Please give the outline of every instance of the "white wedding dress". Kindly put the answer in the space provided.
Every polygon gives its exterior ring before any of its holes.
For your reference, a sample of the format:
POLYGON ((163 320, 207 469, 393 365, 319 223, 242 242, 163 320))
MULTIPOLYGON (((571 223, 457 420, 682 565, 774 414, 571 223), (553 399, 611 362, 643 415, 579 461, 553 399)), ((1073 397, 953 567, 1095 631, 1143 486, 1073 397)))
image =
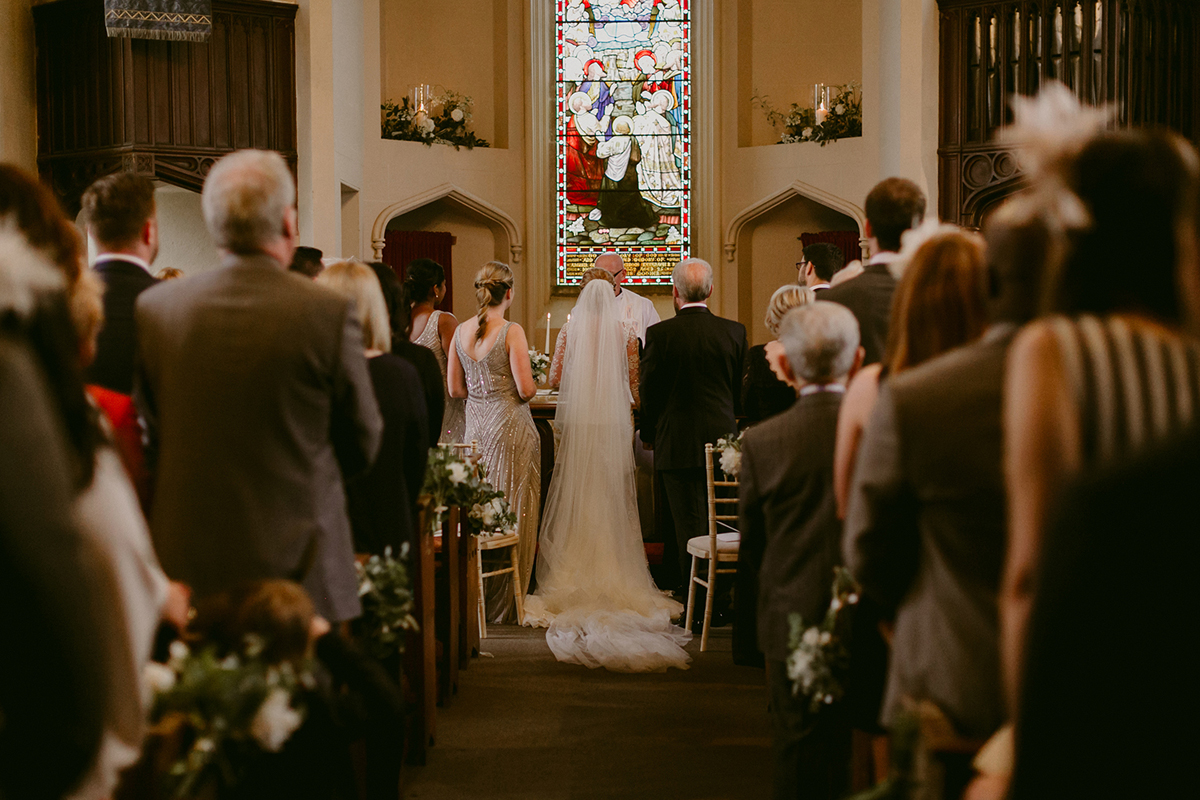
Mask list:
POLYGON ((647 566, 636 505, 626 337, 617 314, 612 286, 598 279, 585 286, 572 313, 556 419, 562 437, 545 505, 537 562, 537 591, 526 599, 524 624, 547 627, 547 642, 557 660, 621 672, 661 672, 672 666, 685 670, 691 659, 683 648, 692 635, 670 621, 683 607, 656 588, 647 566))

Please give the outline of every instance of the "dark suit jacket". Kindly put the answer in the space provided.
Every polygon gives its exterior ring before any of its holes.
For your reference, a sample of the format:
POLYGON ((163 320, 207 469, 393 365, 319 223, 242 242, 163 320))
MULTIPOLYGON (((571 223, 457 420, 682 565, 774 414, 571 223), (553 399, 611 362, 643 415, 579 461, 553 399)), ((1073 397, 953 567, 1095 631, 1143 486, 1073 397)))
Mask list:
POLYGON ((422 487, 430 444, 428 418, 422 393, 422 384, 415 368, 402 358, 391 354, 383 354, 369 359, 368 368, 384 424, 381 447, 374 463, 367 473, 347 482, 348 503, 356 552, 382 555, 388 546, 398 559, 404 542, 416 547, 416 502, 422 487))
POLYGON ((885 381, 861 447, 847 515, 844 546, 847 561, 866 594, 897 613, 883 719, 892 722, 904 695, 937 703, 963 736, 986 738, 1004 722, 998 654, 998 595, 1006 541, 1005 495, 1001 459, 1002 436, 1001 407, 1005 359, 1012 332, 993 328, 982 341, 959 348, 885 381))
POLYGON ((892 298, 897 283, 886 264, 867 265, 863 273, 843 283, 821 291, 817 296, 819 300, 839 303, 851 310, 859 324, 861 343, 865 350, 864 366, 881 361, 885 353, 892 298))
POLYGON ((796 395, 794 389, 779 379, 771 369, 765 354, 765 345, 755 345, 749 349, 746 361, 742 385, 741 407, 746 419, 746 424, 751 425, 780 413, 791 407, 795 403, 796 395))
POLYGON ((338 621, 360 614, 343 480, 365 471, 378 451, 382 424, 364 358, 362 333, 349 301, 262 256, 230 258, 222 269, 159 285, 144 293, 137 303, 140 355, 136 399, 146 424, 151 452, 157 452, 156 488, 150 528, 165 572, 191 585, 199 595, 225 590, 244 580, 287 577, 302 580, 321 614, 338 621))
POLYGON ((1200 431, 1195 430, 1164 449, 1085 479, 1065 492, 1043 540, 1034 604, 1027 628, 1025 674, 1017 725, 1016 756, 1010 796, 1016 800, 1060 798, 1159 798, 1192 796, 1195 792, 1196 719, 1200 714, 1200 653, 1193 636, 1200 613, 1195 576, 1200 557, 1195 489, 1200 483, 1200 431))
POLYGON ((758 644, 768 661, 784 661, 788 657, 789 614, 800 613, 806 625, 819 624, 829 606, 835 567, 841 563, 841 525, 837 516, 833 485, 834 443, 842 394, 821 392, 797 399, 792 408, 749 429, 744 432, 739 491, 739 527, 742 534, 742 550, 738 557, 760 562, 757 613, 758 644))
POLYGON ((641 410, 640 427, 642 441, 654 447, 655 468, 661 470, 704 467, 704 446, 736 430, 736 418, 740 411, 740 390, 747 345, 746 330, 741 323, 715 316, 707 308, 694 307, 680 310, 675 317, 647 328, 645 349, 641 360, 640 383, 641 410))
POLYGON ((132 393, 135 354, 137 341, 134 314, 135 303, 140 293, 159 282, 140 266, 129 261, 115 259, 98 263, 94 269, 104 283, 103 307, 104 321, 98 336, 96 357, 84 376, 87 382, 127 395, 132 393))

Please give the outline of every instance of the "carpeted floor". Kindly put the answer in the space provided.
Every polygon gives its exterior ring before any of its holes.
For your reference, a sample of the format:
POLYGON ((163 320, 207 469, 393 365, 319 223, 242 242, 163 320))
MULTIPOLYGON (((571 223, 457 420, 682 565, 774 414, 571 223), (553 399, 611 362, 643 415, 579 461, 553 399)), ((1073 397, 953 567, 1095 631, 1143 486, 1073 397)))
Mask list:
POLYGON ((557 663, 545 643, 543 630, 491 625, 482 649, 494 657, 478 657, 460 677, 460 690, 449 708, 439 709, 437 739, 425 767, 405 769, 405 797, 426 800, 461 800, 465 798, 543 799, 642 798, 658 800, 714 800, 718 798, 765 798, 770 796, 770 733, 762 671, 731 664, 729 627, 713 631, 708 652, 700 654, 698 635, 688 649, 694 658, 690 670, 658 674, 627 675, 557 663))

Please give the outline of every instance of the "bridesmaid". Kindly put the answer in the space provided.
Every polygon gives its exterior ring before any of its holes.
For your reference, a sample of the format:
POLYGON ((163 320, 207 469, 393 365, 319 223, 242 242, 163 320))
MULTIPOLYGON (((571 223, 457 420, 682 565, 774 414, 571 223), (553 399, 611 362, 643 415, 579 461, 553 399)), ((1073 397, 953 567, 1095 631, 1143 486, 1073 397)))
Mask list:
POLYGON ((451 342, 458 322, 454 315, 436 309, 446 294, 446 281, 443 267, 431 259, 416 259, 408 264, 404 283, 405 301, 411 309, 412 326, 409 340, 434 352, 441 369, 446 400, 439 441, 446 443, 457 443, 471 440, 464 438, 464 402, 460 399, 454 399, 449 392, 447 382, 448 355, 452 348, 451 342))
MULTIPOLYGON (((513 274, 507 265, 495 261, 486 263, 476 276, 475 286, 480 313, 458 326, 448 360, 450 396, 466 399, 465 441, 477 441, 492 485, 504 492, 518 521, 518 558, 521 595, 528 592, 537 541, 540 485, 540 443, 528 404, 536 393, 525 334, 521 326, 503 319, 513 300, 513 274)), ((487 589, 486 607, 489 620, 500 622, 514 619, 514 596, 509 575, 494 577, 487 589)))

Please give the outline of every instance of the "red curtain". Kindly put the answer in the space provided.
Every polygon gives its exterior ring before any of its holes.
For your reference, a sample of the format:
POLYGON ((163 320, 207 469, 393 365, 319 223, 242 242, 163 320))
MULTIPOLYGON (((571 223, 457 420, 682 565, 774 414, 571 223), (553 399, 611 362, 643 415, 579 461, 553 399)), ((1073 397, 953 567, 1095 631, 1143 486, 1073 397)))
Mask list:
POLYGON ((861 259, 861 249, 859 243, 860 235, 858 231, 823 231, 814 233, 803 233, 800 237, 803 246, 806 247, 811 244, 820 243, 830 243, 840 248, 843 254, 843 266, 851 261, 861 259))
POLYGON ((382 261, 393 269, 402 282, 405 277, 407 265, 412 261, 419 258, 430 258, 444 268, 446 282, 446 292, 443 300, 438 309, 452 313, 452 246, 454 237, 450 232, 385 230, 385 244, 383 252, 382 261))

